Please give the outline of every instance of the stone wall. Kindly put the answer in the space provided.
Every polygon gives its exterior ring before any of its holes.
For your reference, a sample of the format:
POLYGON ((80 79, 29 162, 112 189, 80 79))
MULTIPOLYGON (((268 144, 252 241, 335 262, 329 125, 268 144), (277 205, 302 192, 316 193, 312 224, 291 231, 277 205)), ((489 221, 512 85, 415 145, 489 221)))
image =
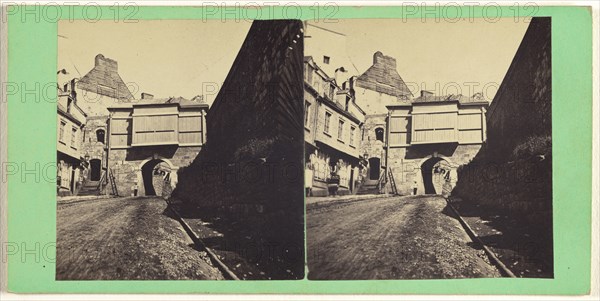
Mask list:
MULTIPOLYGON (((257 21, 253 23, 225 81, 207 115, 207 142, 199 155, 189 167, 180 170, 178 184, 172 195, 173 201, 179 200, 188 210, 187 214, 199 214, 194 212, 217 211, 250 231, 258 233, 253 237, 262 243, 261 247, 272 248, 272 243, 292 248, 303 256, 304 226, 304 188, 303 165, 304 149, 303 48, 302 25, 300 21, 279 20, 257 21)), ((299 258, 273 258, 273 260, 289 261, 293 275, 303 275, 304 263, 299 258)))
POLYGON ((502 159, 510 157, 516 146, 535 136, 551 136, 552 131, 551 122, 552 118, 551 105, 552 86, 551 73, 551 31, 550 18, 533 18, 502 83, 487 113, 488 126, 487 131, 488 140, 487 145, 488 155, 502 159))
POLYGON ((487 207, 490 211, 507 212, 514 216, 522 216, 522 220, 535 227, 552 228, 552 177, 551 124, 551 29, 550 18, 533 18, 527 30, 501 86, 488 111, 487 120, 488 141, 471 163, 461 168, 459 172, 459 182, 451 194, 487 207))
MULTIPOLYGON (((467 163, 477 154, 482 145, 432 144, 434 145, 415 145, 408 147, 394 147, 389 149, 388 156, 389 168, 391 168, 398 191, 402 195, 409 195, 413 193, 413 189, 416 184, 417 190, 417 194, 424 194, 425 192, 422 170, 426 161, 431 158, 439 158, 450 170, 450 175, 448 181, 440 176, 434 176, 434 185, 438 194, 446 193, 455 186, 458 178, 457 169, 459 166, 467 163), (450 184, 447 188, 442 186, 450 184), (443 191, 440 187, 444 188, 443 191)), ((388 190, 391 188, 388 180, 388 190)))
MULTIPOLYGON (((145 195, 145 192, 141 169, 145 163, 153 159, 159 159, 168 164, 171 168, 170 183, 172 188, 178 184, 177 171, 181 168, 188 166, 197 156, 201 149, 200 146, 187 147, 167 146, 155 146, 151 147, 140 147, 125 149, 111 149, 109 156, 109 164, 115 176, 119 194, 123 196, 129 196, 133 194, 133 188, 137 183, 138 191, 138 195, 145 195)), ((165 190, 161 187, 154 186, 158 194, 165 190)), ((167 194, 162 196, 168 197, 167 194)))

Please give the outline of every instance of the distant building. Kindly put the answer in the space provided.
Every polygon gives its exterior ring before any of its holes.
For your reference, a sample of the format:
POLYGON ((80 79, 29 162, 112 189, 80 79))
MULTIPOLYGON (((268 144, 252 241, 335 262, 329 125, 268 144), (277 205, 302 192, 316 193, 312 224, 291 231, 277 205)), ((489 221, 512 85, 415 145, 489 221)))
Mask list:
POLYGON ((413 95, 397 71, 396 59, 377 51, 373 56, 373 65, 355 79, 354 87, 356 98, 356 102, 366 113, 365 121, 362 130, 363 139, 360 147, 360 151, 367 163, 367 175, 364 187, 377 185, 381 187, 387 180, 385 175, 386 165, 386 151, 388 120, 388 105, 410 105, 410 100, 413 95))
MULTIPOLYGON (((99 181, 103 178, 106 183, 107 157, 107 124, 109 112, 107 109, 110 106, 122 103, 130 103, 134 97, 125 83, 118 73, 118 65, 117 61, 105 57, 99 53, 95 58, 95 64, 92 70, 79 79, 75 80, 74 90, 79 106, 85 111, 88 116, 82 135, 83 137, 82 152, 89 160, 88 182, 85 186, 94 187, 101 187, 99 181)), ((99 191, 93 192, 89 193, 100 193, 99 191)))
MULTIPOLYGON (((58 87, 58 96, 57 111, 58 115, 57 122, 57 192, 59 196, 63 196, 72 195, 77 193, 85 177, 86 165, 86 159, 83 157, 81 145, 82 139, 82 130, 86 122, 86 115, 77 103, 73 87, 75 81, 69 81, 58 87)), ((58 73, 67 73, 64 69, 58 73)))
POLYGON ((324 196, 335 193, 340 195, 355 193, 356 184, 360 176, 359 172, 361 135, 360 129, 365 113, 354 103, 354 93, 347 82, 340 87, 335 80, 327 75, 314 60, 311 56, 304 58, 304 84, 305 118, 304 122, 305 134, 305 180, 309 196, 324 196))
POLYGON ((468 163, 477 153, 486 140, 486 109, 489 103, 482 98, 480 94, 469 97, 460 95, 436 96, 426 91, 422 91, 420 96, 413 99, 411 104, 402 104, 388 105, 389 111, 387 118, 387 129, 384 147, 387 151, 385 160, 388 171, 392 173, 397 190, 400 194, 410 194, 417 187, 417 194, 448 194, 456 184, 458 166, 468 163))
MULTIPOLYGON (((328 195, 323 191, 332 171, 339 165, 352 167, 347 177, 358 183, 344 187, 348 180, 342 176, 339 191, 335 194, 392 192, 403 194, 448 193, 454 186, 457 180, 457 167, 470 161, 486 141, 486 109, 490 103, 479 94, 471 96, 455 95, 436 96, 425 90, 415 97, 397 70, 396 59, 378 51, 373 54, 373 65, 360 74, 346 53, 346 35, 318 26, 306 24, 305 94, 306 128, 305 132, 307 172, 306 182, 312 187, 312 195, 328 195), (351 148, 350 142, 336 139, 336 131, 339 124, 347 127, 350 133, 355 126, 358 135, 351 148), (339 94, 345 92, 351 101, 344 100, 339 94), (332 132, 331 137, 324 133, 325 128, 332 132), (319 166, 326 166, 325 171, 319 166)), ((341 168, 342 174, 347 175, 346 169, 341 168)))
POLYGON ((196 157, 206 142, 206 114, 208 110, 208 104, 180 98, 154 99, 150 94, 142 93, 143 99, 128 103, 117 104, 107 108, 110 113, 108 124, 107 148, 108 156, 107 165, 114 176, 120 195, 151 195, 168 196, 177 183, 177 171, 182 167, 189 165, 196 157))

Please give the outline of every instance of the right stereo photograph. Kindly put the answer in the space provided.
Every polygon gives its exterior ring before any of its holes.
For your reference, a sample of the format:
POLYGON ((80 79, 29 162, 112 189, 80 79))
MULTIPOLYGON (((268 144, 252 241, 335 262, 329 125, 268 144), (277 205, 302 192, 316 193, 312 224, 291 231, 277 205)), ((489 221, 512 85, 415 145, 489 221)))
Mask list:
POLYGON ((420 19, 351 19, 330 23, 304 22, 304 115, 307 266, 309 280, 434 279, 510 277, 554 278, 552 215, 552 117, 551 18, 542 17, 517 20, 513 18, 452 20, 420 19))

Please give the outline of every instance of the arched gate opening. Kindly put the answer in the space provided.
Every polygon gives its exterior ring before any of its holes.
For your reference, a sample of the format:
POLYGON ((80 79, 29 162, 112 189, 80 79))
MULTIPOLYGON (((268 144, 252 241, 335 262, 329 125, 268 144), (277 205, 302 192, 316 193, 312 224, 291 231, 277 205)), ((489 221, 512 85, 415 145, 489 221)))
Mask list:
POLYGON ((445 184, 450 181, 451 172, 451 168, 449 162, 442 158, 438 157, 432 157, 422 163, 421 167, 421 171, 422 175, 425 194, 440 194, 443 192, 442 189, 445 184))
POLYGON ((141 171, 145 194, 147 196, 162 196, 164 189, 165 185, 169 185, 170 179, 171 168, 168 163, 160 159, 152 159, 147 162, 142 166, 141 171))

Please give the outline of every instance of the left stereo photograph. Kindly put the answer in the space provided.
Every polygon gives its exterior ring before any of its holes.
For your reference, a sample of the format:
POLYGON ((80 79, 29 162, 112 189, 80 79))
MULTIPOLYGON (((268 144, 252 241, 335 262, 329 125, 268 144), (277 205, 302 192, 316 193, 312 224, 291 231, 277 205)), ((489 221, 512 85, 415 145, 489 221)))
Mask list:
POLYGON ((288 280, 304 278, 304 178, 303 25, 301 21, 281 20, 234 22, 191 20, 140 21, 136 23, 91 22, 66 20, 58 23, 57 94, 57 227, 56 280, 288 280))

